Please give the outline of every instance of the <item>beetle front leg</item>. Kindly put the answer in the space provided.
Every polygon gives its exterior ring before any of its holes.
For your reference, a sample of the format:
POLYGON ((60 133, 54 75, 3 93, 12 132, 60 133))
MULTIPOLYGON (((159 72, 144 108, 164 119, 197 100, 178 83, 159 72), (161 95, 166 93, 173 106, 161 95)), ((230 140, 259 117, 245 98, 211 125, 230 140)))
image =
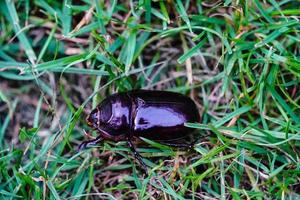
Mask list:
POLYGON ((143 162, 142 157, 136 150, 129 136, 127 139, 127 141, 129 146, 134 155, 134 156, 139 162, 142 166, 143 170, 147 173, 148 171, 146 164, 143 162))
POLYGON ((101 142, 102 140, 103 142, 103 139, 101 135, 99 136, 95 139, 87 141, 82 142, 78 147, 78 151, 80 151, 93 146, 101 142))

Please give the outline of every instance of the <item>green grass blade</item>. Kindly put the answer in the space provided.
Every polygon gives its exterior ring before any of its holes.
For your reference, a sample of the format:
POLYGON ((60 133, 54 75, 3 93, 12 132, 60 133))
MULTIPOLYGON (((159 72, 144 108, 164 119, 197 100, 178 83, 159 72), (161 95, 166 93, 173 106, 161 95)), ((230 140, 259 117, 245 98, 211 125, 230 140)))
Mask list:
POLYGON ((197 44, 197 45, 193 47, 184 54, 179 58, 178 58, 177 62, 181 64, 185 62, 186 60, 190 58, 197 53, 198 49, 199 49, 205 44, 206 40, 202 40, 202 41, 197 44))
POLYGON ((267 85, 267 87, 273 98, 278 101, 278 102, 283 108, 291 117, 296 124, 299 124, 300 123, 300 119, 293 111, 290 107, 278 93, 272 86, 267 85))
POLYGON ((249 111, 250 109, 251 111, 252 106, 243 106, 239 108, 235 110, 235 111, 228 114, 219 120, 213 123, 213 126, 218 127, 222 126, 223 124, 227 122, 233 118, 249 111))
POLYGON ((25 51, 27 56, 31 63, 35 63, 36 57, 35 53, 32 48, 31 44, 24 32, 24 28, 21 28, 20 23, 19 25, 20 21, 15 7, 14 1, 6 0, 6 9, 3 3, 0 4, 1 9, 3 10, 5 15, 7 19, 13 26, 15 33, 19 40, 22 45, 22 49, 23 47, 25 51))

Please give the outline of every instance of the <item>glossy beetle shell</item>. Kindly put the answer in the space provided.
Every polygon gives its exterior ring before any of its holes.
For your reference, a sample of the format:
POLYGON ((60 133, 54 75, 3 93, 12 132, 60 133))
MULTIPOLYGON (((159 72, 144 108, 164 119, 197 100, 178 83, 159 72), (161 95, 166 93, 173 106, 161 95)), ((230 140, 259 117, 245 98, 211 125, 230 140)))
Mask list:
POLYGON ((190 98, 178 93, 162 91, 157 91, 137 90, 123 93, 117 93, 108 97, 97 106, 90 114, 87 119, 88 124, 101 133, 104 138, 111 139, 116 141, 124 139, 124 137, 141 136, 149 139, 167 141, 179 139, 191 133, 192 129, 185 127, 183 123, 190 122, 199 122, 199 114, 195 104, 190 98))

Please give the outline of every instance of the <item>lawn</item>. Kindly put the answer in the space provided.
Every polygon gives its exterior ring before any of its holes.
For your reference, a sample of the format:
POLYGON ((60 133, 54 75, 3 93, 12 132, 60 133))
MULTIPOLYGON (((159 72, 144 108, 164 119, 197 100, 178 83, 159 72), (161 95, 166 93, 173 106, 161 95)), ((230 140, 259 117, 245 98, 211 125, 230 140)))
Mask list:
POLYGON ((0 199, 238 199, 300 199, 300 2, 293 0, 248 0, 238 1, 166 0, 152 0, 127 1, 107 0, 79 1, 65 0, 61 2, 52 0, 1 0, 0 6, 0 199), (114 93, 134 89, 164 90, 181 93, 192 98, 195 102, 201 116, 201 122, 184 124, 196 129, 194 135, 197 140, 192 150, 171 147, 146 139, 134 141, 149 170, 149 174, 145 174, 125 141, 116 142, 106 141, 93 148, 77 152, 78 144, 99 135, 87 125, 85 118, 104 98, 114 93))

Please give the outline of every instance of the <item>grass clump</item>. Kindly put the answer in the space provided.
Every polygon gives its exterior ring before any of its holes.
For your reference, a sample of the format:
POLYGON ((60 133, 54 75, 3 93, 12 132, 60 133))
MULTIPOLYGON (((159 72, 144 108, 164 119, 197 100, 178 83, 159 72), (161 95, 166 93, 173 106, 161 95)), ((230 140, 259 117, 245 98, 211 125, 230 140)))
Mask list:
MULTIPOLYGON (((146 0, 122 2, 116 1, 39 1, 0 1, 0 101, 0 199, 204 199, 299 199, 299 186, 300 117, 300 70, 299 45, 300 39, 299 2, 295 1, 198 1, 154 1, 146 0), (201 122, 185 124, 198 130, 196 135, 199 139, 193 152, 170 148, 152 141, 144 140, 149 145, 139 145, 138 151, 145 157, 145 162, 152 169, 148 177, 142 174, 125 142, 106 142, 97 148, 77 153, 77 146, 85 137, 84 130, 89 130, 84 120, 86 115, 106 96, 117 91, 125 91, 139 88, 176 91, 190 96, 195 100, 201 114, 201 122)), ((94 131, 89 137, 98 135, 94 131)))

